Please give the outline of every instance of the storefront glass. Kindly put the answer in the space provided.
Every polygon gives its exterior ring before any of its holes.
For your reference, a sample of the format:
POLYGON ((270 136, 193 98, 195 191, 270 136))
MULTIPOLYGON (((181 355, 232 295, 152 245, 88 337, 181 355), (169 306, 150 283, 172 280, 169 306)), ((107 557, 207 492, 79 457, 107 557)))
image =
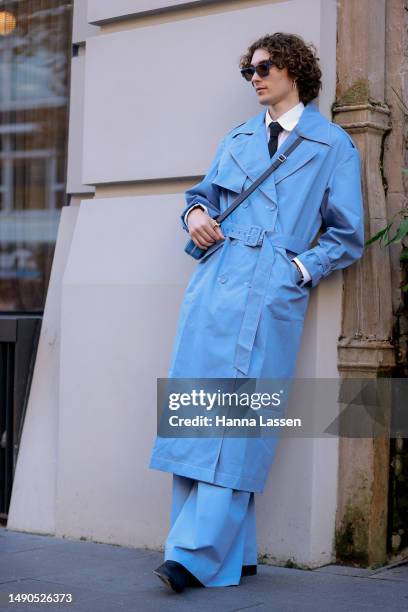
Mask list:
POLYGON ((66 204, 66 168, 72 17, 72 2, 60 0, 6 0, 0 4, 0 312, 41 312, 44 307, 58 227, 61 207, 66 204))

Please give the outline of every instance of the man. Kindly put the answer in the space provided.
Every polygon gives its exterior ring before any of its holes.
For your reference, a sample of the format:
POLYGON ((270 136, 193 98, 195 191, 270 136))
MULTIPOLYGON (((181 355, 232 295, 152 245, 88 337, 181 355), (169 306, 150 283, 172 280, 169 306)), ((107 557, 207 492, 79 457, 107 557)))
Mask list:
MULTIPOLYGON (((290 379, 294 373, 310 291, 333 271, 351 265, 363 255, 364 229, 360 155, 351 138, 344 130, 321 115, 313 101, 321 88, 321 74, 314 48, 295 35, 277 33, 259 38, 241 59, 241 73, 253 87, 260 104, 267 108, 228 133, 221 142, 205 178, 186 192, 186 205, 180 221, 197 246, 205 250, 185 291, 168 378, 290 379), (259 187, 218 226, 214 220, 242 191, 250 186, 300 135, 302 142, 259 187), (311 247, 321 227, 323 232, 311 247)), ((239 584, 241 575, 256 573, 256 550, 254 493, 262 493, 276 450, 277 438, 170 438, 157 436, 148 467, 173 473, 173 495, 170 531, 166 540, 165 561, 155 572, 169 586, 180 593, 186 585, 223 586, 239 584)))

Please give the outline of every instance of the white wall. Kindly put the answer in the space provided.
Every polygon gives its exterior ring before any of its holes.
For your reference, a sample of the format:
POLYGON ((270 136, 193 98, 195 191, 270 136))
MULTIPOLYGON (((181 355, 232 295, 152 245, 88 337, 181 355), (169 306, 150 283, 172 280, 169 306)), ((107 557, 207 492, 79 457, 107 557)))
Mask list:
POLYGON ((99 27, 87 24, 87 17, 88 0, 74 1, 73 12, 72 35, 72 44, 77 48, 77 53, 71 58, 69 124, 67 182, 66 190, 68 194, 93 194, 95 190, 94 186, 85 185, 82 183, 83 149, 84 99, 85 81, 86 41, 99 33, 99 27))
POLYGON ((26 413, 14 478, 7 528, 40 533, 55 533, 56 525, 56 503, 57 497, 56 484, 58 467, 57 463, 59 404, 60 364, 61 314, 61 298, 62 280, 67 260, 78 211, 78 207, 69 206, 62 209, 45 308, 29 400, 26 413))
POLYGON ((141 13, 150 12, 192 4, 200 4, 200 0, 138 0, 136 3, 135 0, 88 0, 88 23, 100 23, 115 19, 130 17, 141 13))
POLYGON ((87 19, 88 4, 89 0, 75 0, 73 7, 73 18, 72 41, 73 44, 79 44, 84 43, 86 39, 98 33, 99 29, 98 27, 90 24, 87 19))
MULTIPOLYGON (((238 60, 253 39, 264 33, 266 23, 272 23, 275 30, 294 31, 294 15, 306 39, 320 41, 320 0, 293 0, 286 2, 196 17, 192 11, 190 18, 102 34, 87 41, 83 168, 83 181, 87 184, 195 176, 204 172, 210 161, 217 143, 228 131, 262 109, 257 102, 252 87, 239 75, 238 60), (226 41, 225 33, 231 31, 235 34, 226 41)), ((327 58, 325 49, 321 56, 327 58)))

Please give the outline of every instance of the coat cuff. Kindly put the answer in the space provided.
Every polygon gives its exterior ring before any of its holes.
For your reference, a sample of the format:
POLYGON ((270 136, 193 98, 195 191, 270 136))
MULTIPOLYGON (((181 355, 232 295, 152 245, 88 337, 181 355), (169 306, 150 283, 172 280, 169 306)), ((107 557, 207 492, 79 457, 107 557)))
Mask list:
POLYGON ((203 207, 207 213, 211 218, 215 218, 220 215, 220 211, 215 209, 210 205, 208 201, 204 201, 204 197, 203 199, 198 196, 184 208, 180 216, 182 228, 188 232, 188 227, 186 223, 186 216, 195 206, 199 205, 203 207))
POLYGON ((317 286, 321 279, 327 276, 333 269, 330 260, 324 250, 319 245, 297 256, 297 260, 306 268, 311 279, 303 284, 305 285, 313 287, 317 286))
POLYGON ((190 206, 187 211, 184 215, 184 219, 183 219, 186 226, 187 226, 187 222, 189 213, 194 209, 198 207, 208 213, 208 209, 206 205, 199 203, 197 203, 190 206))

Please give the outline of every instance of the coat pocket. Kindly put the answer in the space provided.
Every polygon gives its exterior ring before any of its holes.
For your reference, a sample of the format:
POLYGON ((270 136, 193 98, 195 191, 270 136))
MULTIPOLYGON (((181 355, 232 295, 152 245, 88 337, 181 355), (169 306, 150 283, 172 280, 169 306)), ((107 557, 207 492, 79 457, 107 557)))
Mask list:
POLYGON ((288 249, 284 249, 284 254, 287 261, 292 271, 292 278, 297 286, 301 281, 301 277, 299 272, 296 266, 291 260, 295 257, 296 257, 297 253, 288 249))
POLYGON ((300 320, 304 319, 309 297, 309 288, 305 286, 301 286, 301 278, 299 272, 291 260, 297 254, 282 247, 277 247, 275 260, 267 294, 266 304, 272 315, 275 319, 279 319, 287 321, 300 320))

